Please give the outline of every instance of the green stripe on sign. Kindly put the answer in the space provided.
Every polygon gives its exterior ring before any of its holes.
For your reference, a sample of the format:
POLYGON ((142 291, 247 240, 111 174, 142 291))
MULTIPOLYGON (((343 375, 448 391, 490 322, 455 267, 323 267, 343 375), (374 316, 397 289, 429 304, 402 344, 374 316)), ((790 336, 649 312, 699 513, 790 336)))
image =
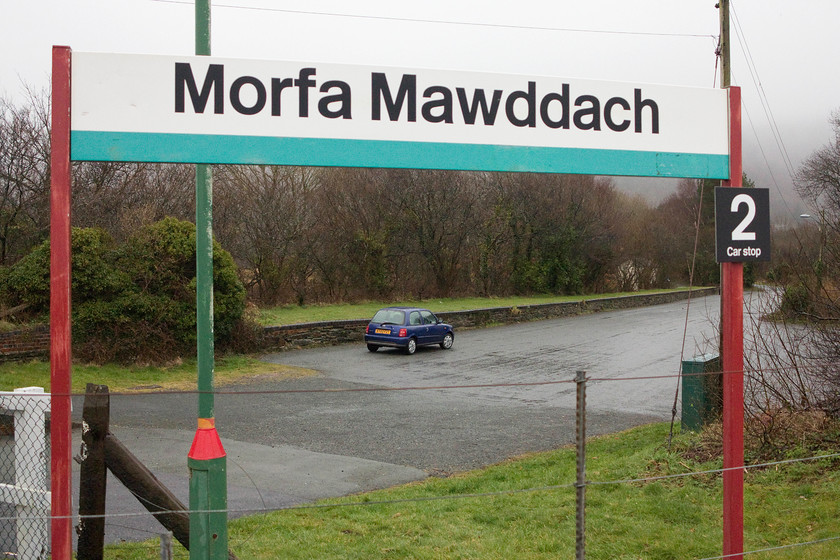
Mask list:
POLYGON ((729 155, 588 149, 368 140, 324 139, 182 134, 74 131, 71 135, 71 159, 75 161, 120 161, 143 162, 282 165, 401 168, 558 173, 604 175, 727 179, 729 174, 729 155))

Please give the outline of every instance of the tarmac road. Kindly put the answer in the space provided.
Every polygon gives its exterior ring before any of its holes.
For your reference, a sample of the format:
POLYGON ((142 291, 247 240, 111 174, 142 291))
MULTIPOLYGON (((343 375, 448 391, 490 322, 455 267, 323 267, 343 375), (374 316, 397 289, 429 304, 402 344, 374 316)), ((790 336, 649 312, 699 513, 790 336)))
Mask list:
MULTIPOLYGON (((236 511, 280 507, 332 496, 343 495, 489 465, 520 454, 556 448, 575 441, 575 371, 587 372, 587 435, 615 432, 652 421, 669 421, 673 404, 686 321, 686 302, 482 329, 457 331, 453 349, 421 348, 412 357, 387 348, 370 354, 363 343, 266 355, 266 361, 315 369, 319 373, 307 378, 268 382, 255 382, 229 387, 216 397, 216 423, 228 456, 228 507, 236 511), (629 379, 650 376, 668 376, 650 379, 629 379)), ((195 429, 197 401, 194 395, 159 394, 151 396, 111 396, 111 430, 185 503, 189 503, 186 457, 195 429)), ((711 296, 691 301, 684 354, 686 359, 715 346, 703 342, 714 337, 720 298, 711 296)), ((148 538, 161 532, 149 516, 120 518, 108 527, 107 540, 148 538)), ((108 512, 139 512, 143 508, 113 479, 109 480, 108 512)), ((75 416, 81 413, 81 401, 74 404, 75 416)))

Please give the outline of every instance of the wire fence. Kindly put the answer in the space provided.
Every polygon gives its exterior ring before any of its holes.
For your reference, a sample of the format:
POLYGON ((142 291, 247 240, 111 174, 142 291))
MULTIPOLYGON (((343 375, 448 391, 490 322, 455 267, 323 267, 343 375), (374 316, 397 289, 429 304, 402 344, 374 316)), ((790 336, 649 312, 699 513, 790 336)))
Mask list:
MULTIPOLYGON (((49 439, 45 432, 48 396, 31 392, 32 388, 2 395, 2 413, 8 418, 0 449, 0 468, 4 506, 0 510, 0 538, 6 558, 48 558, 49 489, 48 474, 49 439), (16 451, 20 449, 29 450, 26 459, 16 451), (27 417, 25 411, 34 408, 36 413, 27 417)), ((395 504, 482 499, 520 494, 574 490, 578 483, 570 480, 558 484, 475 493, 470 492, 389 500, 362 500, 337 503, 280 503, 265 499, 261 492, 271 493, 272 489, 262 488, 255 482, 256 496, 252 496, 252 502, 244 506, 234 504, 223 510, 193 511, 168 507, 168 513, 225 513, 232 517, 280 511, 300 511, 331 508, 366 508, 395 504)), ((254 395, 299 397, 307 394, 315 397, 375 393, 446 391, 471 391, 500 388, 517 390, 538 387, 563 389, 576 383, 574 378, 553 380, 497 383, 437 384, 396 387, 344 387, 340 386, 265 390, 216 390, 215 395, 239 399, 254 395)), ((125 530, 132 535, 131 540, 139 541, 161 535, 165 529, 156 526, 152 515, 136 505, 119 511, 108 510, 104 515, 83 515, 84 522, 102 517, 109 530, 125 530), (133 523, 138 519, 145 519, 144 525, 133 523)), ((721 468, 628 478, 599 480, 595 477, 585 480, 585 487, 600 487, 610 485, 647 484, 683 478, 719 475, 727 470, 721 468)), ((632 375, 619 373, 611 377, 587 377, 591 389, 605 383, 648 382, 655 379, 674 379, 715 375, 727 375, 731 372, 704 372, 690 374, 632 375)), ((840 453, 823 453, 808 457, 787 459, 745 465, 732 470, 748 471, 809 462, 839 460, 840 453)), ((140 392, 110 393, 112 397, 144 400, 150 398, 196 397, 200 391, 144 391, 140 392)), ((840 540, 840 536, 810 540, 748 551, 743 556, 819 544, 832 544, 840 540)), ((146 542, 135 542, 124 546, 156 553, 159 548, 146 542)), ((171 446, 171 442, 161 440, 155 443, 161 448, 171 446)), ((722 559, 728 556, 714 556, 702 560, 722 559)), ((172 481, 175 477, 169 475, 161 477, 172 481)), ((80 522, 79 516, 73 515, 74 523, 80 522)), ((83 445, 79 455, 84 455, 85 449, 83 445)), ((148 437, 155 438, 151 430, 148 437)))
POLYGON ((49 461, 49 445, 46 420, 49 407, 49 396, 43 393, 43 389, 31 387, 0 393, 0 551, 4 558, 23 558, 35 560, 45 559, 48 555, 48 516, 50 508, 48 469, 49 461))
MULTIPOLYGON (((218 389, 211 391, 168 389, 164 390, 152 389, 142 389, 126 391, 108 391, 112 397, 137 397, 167 395, 191 395, 212 394, 217 396, 232 395, 238 396, 247 395, 274 395, 316 393, 370 393, 416 391, 431 391, 453 389, 509 388, 561 385, 575 385, 575 378, 541 381, 462 384, 416 385, 400 387, 337 387, 294 389, 261 389, 257 390, 239 389, 234 390, 218 389)), ((686 373, 669 373, 643 376, 624 375, 621 371, 610 377, 587 377, 587 382, 626 382, 662 379, 678 379, 694 377, 707 377, 742 373, 742 371, 709 371, 686 373)), ((751 369, 746 367, 743 371, 744 375, 763 373, 794 369, 793 365, 786 367, 751 369)), ((84 397, 86 393, 50 393, 55 396, 84 397)))

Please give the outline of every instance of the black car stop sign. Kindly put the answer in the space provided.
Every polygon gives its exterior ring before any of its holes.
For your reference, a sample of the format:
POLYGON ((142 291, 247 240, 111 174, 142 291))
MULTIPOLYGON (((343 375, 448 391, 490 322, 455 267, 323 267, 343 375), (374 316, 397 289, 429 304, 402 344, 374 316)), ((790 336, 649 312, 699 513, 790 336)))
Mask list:
POLYGON ((749 188, 715 187, 716 254, 716 262, 770 261, 769 189, 749 188))

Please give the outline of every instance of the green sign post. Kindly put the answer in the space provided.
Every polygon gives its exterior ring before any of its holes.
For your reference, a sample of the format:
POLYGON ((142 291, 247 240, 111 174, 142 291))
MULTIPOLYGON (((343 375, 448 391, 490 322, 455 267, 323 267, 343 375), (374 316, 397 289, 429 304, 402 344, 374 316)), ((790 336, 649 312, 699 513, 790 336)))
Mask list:
MULTIPOLYGON (((196 435, 188 456, 188 464, 190 471, 190 560, 224 560, 228 557, 227 518, 226 455, 215 427, 214 408, 214 339, 213 316, 213 248, 212 219, 212 170, 209 164, 196 164, 196 247, 197 315, 198 423, 196 435)), ((195 50, 197 55, 210 56, 210 0, 195 0, 195 50)))

